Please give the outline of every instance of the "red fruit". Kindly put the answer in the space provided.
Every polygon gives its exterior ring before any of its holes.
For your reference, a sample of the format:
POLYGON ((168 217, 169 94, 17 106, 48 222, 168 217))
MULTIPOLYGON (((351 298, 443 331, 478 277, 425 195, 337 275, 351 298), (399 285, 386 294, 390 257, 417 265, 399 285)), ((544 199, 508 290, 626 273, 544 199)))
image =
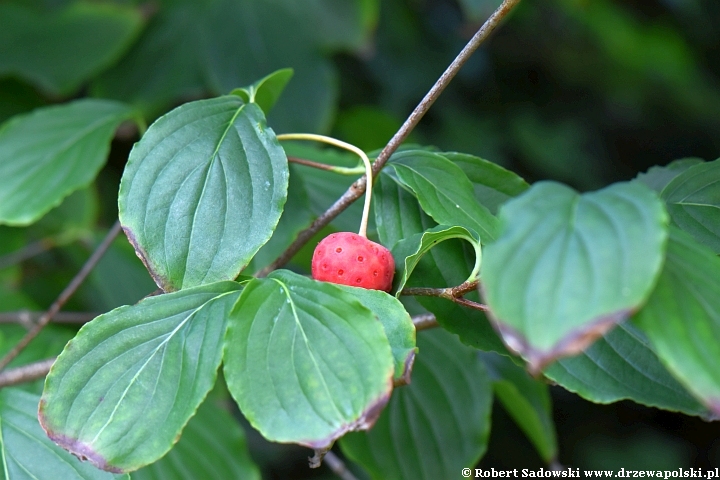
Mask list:
POLYGON ((383 246, 357 234, 349 232, 341 232, 329 235, 319 243, 315 249, 312 260, 312 277, 316 280, 339 284, 386 291, 391 290, 395 267, 394 260, 389 250, 383 246))

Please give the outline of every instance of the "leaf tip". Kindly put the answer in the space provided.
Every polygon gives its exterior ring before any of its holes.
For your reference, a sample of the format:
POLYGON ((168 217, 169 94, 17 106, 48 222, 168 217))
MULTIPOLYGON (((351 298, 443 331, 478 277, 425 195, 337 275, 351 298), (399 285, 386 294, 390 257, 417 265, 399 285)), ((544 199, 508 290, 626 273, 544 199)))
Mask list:
POLYGON ((100 469, 108 472, 117 474, 126 473, 123 469, 112 465, 100 454, 94 450, 91 446, 75 438, 56 432, 49 426, 44 411, 46 406, 46 402, 43 397, 39 402, 38 417, 39 422, 49 439, 66 450, 83 462, 86 461, 100 469))
POLYGON ((558 341, 550 348, 546 350, 533 346, 526 337, 512 327, 504 324, 490 314, 491 322, 510 351, 523 357, 527 362, 528 372, 535 377, 539 376, 544 369, 559 358, 573 356, 581 353, 597 340, 619 323, 625 320, 631 315, 632 311, 625 309, 599 318, 581 327, 571 331, 558 341))
POLYGON ((132 245, 137 256, 140 259, 155 282, 163 291, 167 293, 176 290, 167 279, 158 274, 152 267, 150 264, 148 255, 137 240, 136 236, 130 228, 123 225, 122 229, 131 245, 132 245))

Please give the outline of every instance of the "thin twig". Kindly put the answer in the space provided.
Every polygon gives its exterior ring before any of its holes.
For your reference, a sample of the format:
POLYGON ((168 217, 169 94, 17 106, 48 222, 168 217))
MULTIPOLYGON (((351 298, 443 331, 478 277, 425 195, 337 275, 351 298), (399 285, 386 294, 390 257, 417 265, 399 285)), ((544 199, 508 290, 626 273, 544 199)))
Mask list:
POLYGON ((324 459, 327 466, 342 480, 357 480, 357 479, 340 458, 331 451, 328 451, 325 455, 324 459))
POLYGON ((332 165, 316 162, 309 160, 296 157, 288 156, 288 161, 291 163, 295 163, 306 166, 318 169, 330 171, 334 168, 332 165))
POLYGON ((53 318, 67 301, 75 292, 100 260, 110 246, 112 242, 122 229, 118 220, 110 230, 101 243, 86 262, 81 269, 61 293, 44 315, 39 319, 37 323, 0 361, 0 372, 32 341, 53 318))
POLYGON ((401 295, 410 296, 433 296, 443 298, 449 300, 466 307, 482 311, 489 311, 487 305, 482 304, 463 298, 464 295, 478 288, 479 280, 469 282, 465 282, 455 287, 439 288, 428 288, 424 287, 406 288, 402 290, 401 295))
POLYGON ((413 323, 417 332, 423 330, 437 327, 439 325, 434 314, 429 313, 413 316, 412 319, 413 323))
MULTIPOLYGON (((34 325, 46 312, 22 310, 22 311, 0 313, 0 324, 9 323, 29 324, 34 325)), ((52 319, 52 323, 83 324, 90 321, 100 314, 91 312, 57 312, 52 319)))
POLYGON ((55 247, 57 243, 53 237, 48 237, 29 244, 18 250, 2 256, 0 256, 0 269, 6 268, 24 261, 47 251, 55 247))
POLYGON ((57 357, 53 357, 47 359, 6 370, 0 373, 0 388, 4 387, 32 381, 46 376, 57 357))
MULTIPOLYGON (((521 0, 505 0, 487 20, 443 73, 409 116, 401 127, 379 154, 373 165, 373 173, 376 179, 378 173, 385 165, 391 156, 405 140, 475 50, 482 44, 505 16, 518 4, 521 0)), ((284 265, 320 230, 346 209, 364 193, 366 185, 366 177, 364 176, 351 185, 345 193, 307 228, 301 231, 289 247, 273 262, 258 273, 259 278, 265 276, 274 270, 284 265)))

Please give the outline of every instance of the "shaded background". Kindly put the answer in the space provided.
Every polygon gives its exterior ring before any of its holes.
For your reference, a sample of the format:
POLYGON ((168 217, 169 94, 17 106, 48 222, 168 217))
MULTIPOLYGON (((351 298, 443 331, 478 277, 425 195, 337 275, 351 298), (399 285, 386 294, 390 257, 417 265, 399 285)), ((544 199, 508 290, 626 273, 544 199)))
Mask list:
MULTIPOLYGON (((86 24, 71 26, 80 39, 67 47, 53 45, 51 32, 38 31, 36 48, 26 51, 7 40, 15 22, 0 26, 0 121, 39 106, 85 96, 116 98, 141 107, 148 122, 184 101, 225 93, 280 68, 292 65, 297 73, 268 121, 277 132, 325 132, 369 150, 381 148, 463 45, 500 2, 496 0, 314 0, 302 1, 169 0, 97 2, 111 6, 121 46, 103 56, 92 50, 93 30, 86 24)), ((720 155, 720 2, 714 0, 524 0, 468 63, 414 132, 410 141, 478 155, 516 171, 529 181, 552 178, 588 191, 687 156, 713 160, 720 155)), ((611 469, 701 467, 720 466, 720 426, 626 402, 605 406, 591 404, 559 388, 552 388, 561 464, 584 468, 611 469)), ((47 306, 69 280, 97 241, 98 231, 115 221, 118 181, 137 131, 120 129, 108 161, 95 186, 72 195, 62 208, 27 230, 2 228, 0 251, 0 310, 47 306)), ((138 300, 155 288, 122 238, 68 306, 69 310, 102 311, 138 300)), ((499 405, 495 405, 489 451, 480 464, 488 468, 540 468, 541 459, 499 405)), ((328 477, 327 470, 308 471, 306 449, 268 444, 249 431, 252 453, 268 478, 328 477)), ((39 16, 76 3, 60 0, 0 2, 34 7, 39 16)), ((71 336, 73 331, 59 327, 50 332, 40 359, 71 336)), ((3 325, 0 349, 7 350, 22 332, 3 325)))

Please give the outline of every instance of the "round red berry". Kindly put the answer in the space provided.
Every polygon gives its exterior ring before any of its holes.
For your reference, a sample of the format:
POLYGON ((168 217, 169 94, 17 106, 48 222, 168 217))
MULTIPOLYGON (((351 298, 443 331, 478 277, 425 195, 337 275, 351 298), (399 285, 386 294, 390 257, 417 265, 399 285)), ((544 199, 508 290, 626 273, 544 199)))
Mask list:
POLYGON ((316 280, 339 284, 386 291, 391 291, 395 267, 394 260, 389 250, 383 246, 357 234, 349 232, 341 232, 329 235, 319 243, 315 249, 312 260, 312 277, 316 280))

